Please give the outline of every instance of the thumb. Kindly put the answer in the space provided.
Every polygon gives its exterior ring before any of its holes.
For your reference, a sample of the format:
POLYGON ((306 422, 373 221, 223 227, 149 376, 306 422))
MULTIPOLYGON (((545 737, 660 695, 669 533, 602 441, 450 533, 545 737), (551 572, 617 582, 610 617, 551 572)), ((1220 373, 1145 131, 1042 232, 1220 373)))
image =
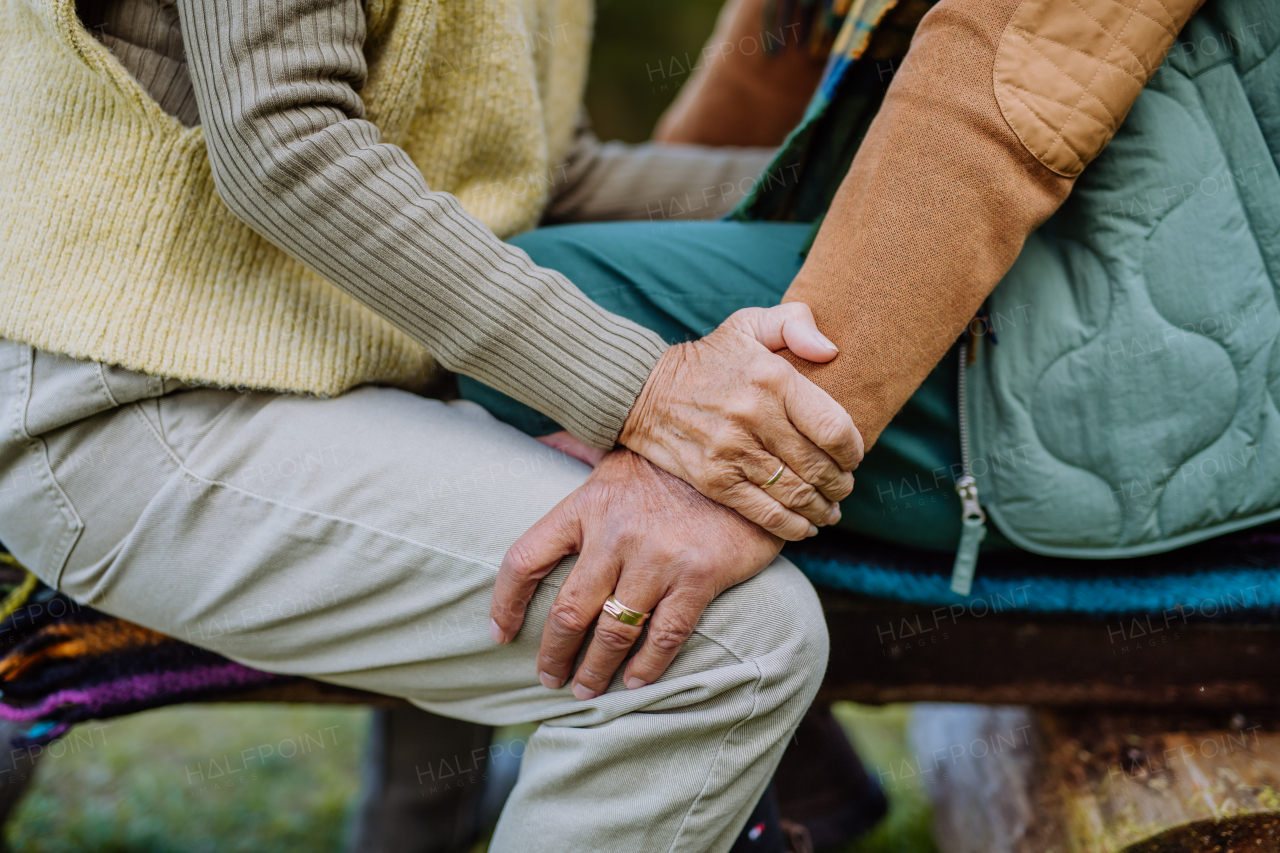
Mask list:
POLYGON ((818 330, 812 312, 806 304, 798 302, 790 302, 767 309, 746 309, 737 313, 731 318, 736 326, 746 333, 754 335, 758 342, 775 352, 788 347, 796 356, 812 362, 825 363, 835 358, 839 350, 829 339, 818 330))
POLYGON ((580 552, 582 536, 581 522, 574 495, 569 495, 515 541, 504 556, 497 575, 490 611, 491 620, 490 633, 496 643, 505 644, 514 639, 523 622, 525 610, 539 583, 563 557, 580 552))

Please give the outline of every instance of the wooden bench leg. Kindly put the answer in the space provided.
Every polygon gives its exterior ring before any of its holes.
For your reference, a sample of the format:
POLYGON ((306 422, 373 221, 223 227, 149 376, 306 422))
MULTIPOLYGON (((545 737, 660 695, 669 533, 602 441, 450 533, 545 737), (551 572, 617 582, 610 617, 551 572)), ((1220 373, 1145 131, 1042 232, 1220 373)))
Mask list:
POLYGON ((1271 853, 1280 849, 1280 731, 1274 723, 1238 714, 1173 714, 1041 711, 1020 708, 955 705, 919 705, 910 726, 914 768, 927 785, 935 806, 935 836, 941 853, 1271 853))

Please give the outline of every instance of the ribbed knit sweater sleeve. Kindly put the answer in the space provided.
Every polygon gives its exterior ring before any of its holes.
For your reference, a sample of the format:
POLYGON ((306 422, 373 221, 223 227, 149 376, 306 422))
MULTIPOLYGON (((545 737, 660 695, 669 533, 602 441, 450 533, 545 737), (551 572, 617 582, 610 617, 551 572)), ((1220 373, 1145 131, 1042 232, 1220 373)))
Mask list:
POLYGON ((431 190, 404 150, 381 141, 378 128, 364 118, 364 105, 358 93, 367 72, 363 51, 365 20, 359 0, 178 0, 178 12, 194 89, 218 192, 230 209, 257 231, 427 347, 445 367, 476 378, 538 409, 596 448, 611 447, 649 373, 667 345, 655 334, 596 306, 561 274, 534 265, 525 253, 502 242, 448 194, 431 190))

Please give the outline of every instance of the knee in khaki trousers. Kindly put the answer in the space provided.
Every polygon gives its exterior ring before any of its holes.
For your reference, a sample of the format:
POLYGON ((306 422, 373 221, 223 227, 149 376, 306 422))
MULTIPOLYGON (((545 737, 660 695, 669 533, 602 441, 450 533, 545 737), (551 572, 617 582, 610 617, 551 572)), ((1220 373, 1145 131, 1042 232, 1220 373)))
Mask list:
POLYGON ((825 668, 828 640, 817 597, 798 570, 781 558, 756 577, 717 598, 664 679, 634 692, 619 683, 589 703, 540 685, 533 662, 549 606, 574 561, 566 560, 542 583, 520 636, 510 646, 493 645, 487 629, 491 588, 502 556, 516 537, 585 479, 586 467, 497 421, 473 405, 449 405, 390 388, 362 387, 333 399, 204 388, 47 353, 0 339, 0 541, 46 582, 101 610, 218 652, 247 665, 402 696, 433 712, 491 725, 541 721, 491 847, 496 851, 726 851, 759 797, 789 737, 815 694, 825 668))

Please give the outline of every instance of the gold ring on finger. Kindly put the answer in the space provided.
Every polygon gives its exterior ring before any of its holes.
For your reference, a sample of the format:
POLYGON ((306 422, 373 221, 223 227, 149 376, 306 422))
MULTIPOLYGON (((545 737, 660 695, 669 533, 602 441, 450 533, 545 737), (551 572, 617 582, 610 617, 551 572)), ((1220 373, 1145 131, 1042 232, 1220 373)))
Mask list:
POLYGON ((632 609, 618 601, 615 596, 611 595, 604 605, 603 610, 624 624, 638 626, 643 624, 650 614, 632 609))
POLYGON ((766 489, 776 483, 781 477, 786 468, 785 462, 779 468, 761 487, 762 489, 766 489))

